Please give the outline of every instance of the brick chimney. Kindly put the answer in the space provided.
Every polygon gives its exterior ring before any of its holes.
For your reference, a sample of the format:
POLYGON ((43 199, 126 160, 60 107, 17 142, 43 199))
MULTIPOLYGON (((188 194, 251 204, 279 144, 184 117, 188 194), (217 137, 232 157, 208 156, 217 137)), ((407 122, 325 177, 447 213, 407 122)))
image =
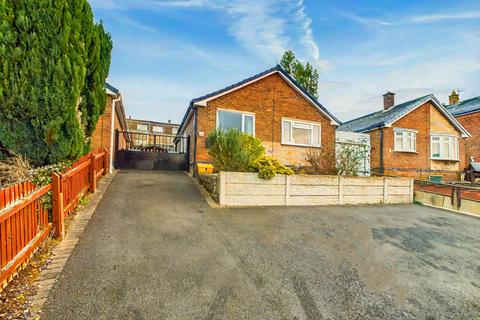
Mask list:
POLYGON ((449 105, 455 104, 459 102, 459 95, 454 89, 449 96, 449 105))
POLYGON ((394 97, 395 93, 391 92, 388 92, 383 95, 384 101, 384 110, 386 111, 393 107, 395 105, 394 101, 394 97))

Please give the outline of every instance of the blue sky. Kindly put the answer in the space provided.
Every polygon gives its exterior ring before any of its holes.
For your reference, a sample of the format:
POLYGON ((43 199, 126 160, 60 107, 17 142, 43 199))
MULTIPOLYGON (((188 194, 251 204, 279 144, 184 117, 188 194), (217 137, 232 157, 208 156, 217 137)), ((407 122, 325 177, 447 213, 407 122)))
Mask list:
POLYGON ((319 101, 343 121, 377 110, 382 106, 382 94, 388 90, 396 92, 396 103, 433 92, 443 102, 448 101, 448 93, 453 89, 460 89, 461 99, 480 95, 480 1, 408 0, 397 1, 297 0, 165 0, 90 0, 96 19, 102 20, 112 36, 114 44, 111 69, 108 81, 123 93, 127 116, 161 121, 180 121, 191 99, 224 87, 274 66, 286 49, 292 49, 301 60, 313 63, 320 73, 319 101))

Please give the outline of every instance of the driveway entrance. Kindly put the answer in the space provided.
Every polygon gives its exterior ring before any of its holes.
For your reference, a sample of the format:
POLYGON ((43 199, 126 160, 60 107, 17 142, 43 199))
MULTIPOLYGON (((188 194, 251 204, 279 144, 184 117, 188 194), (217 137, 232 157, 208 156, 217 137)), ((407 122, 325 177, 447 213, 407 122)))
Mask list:
POLYGON ((189 177, 183 173, 160 171, 120 171, 115 177, 80 239, 44 306, 42 319, 296 319, 476 319, 480 312, 479 296, 480 220, 418 205, 293 207, 213 209, 208 206, 189 177))
POLYGON ((189 143, 189 137, 165 134, 158 134, 116 131, 115 156, 115 167, 121 169, 152 170, 183 171, 188 170, 190 141, 189 143))

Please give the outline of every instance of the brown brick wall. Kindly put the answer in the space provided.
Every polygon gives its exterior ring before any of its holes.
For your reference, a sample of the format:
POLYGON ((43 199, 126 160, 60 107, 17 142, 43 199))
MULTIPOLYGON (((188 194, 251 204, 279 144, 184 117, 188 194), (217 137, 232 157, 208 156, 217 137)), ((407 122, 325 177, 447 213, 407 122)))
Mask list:
MULTIPOLYGON (((91 138, 91 149, 94 150, 100 148, 106 148, 114 159, 115 157, 115 153, 112 154, 111 149, 111 140, 112 134, 111 129, 112 113, 112 109, 113 97, 109 95, 107 97, 107 104, 104 113, 100 116, 93 134, 91 138)), ((120 118, 121 114, 117 111, 114 120, 114 130, 125 131, 125 128, 122 128, 120 118)), ((119 140, 119 149, 125 148, 126 144, 126 139, 124 135, 120 135, 119 140)))
POLYGON ((322 114, 287 83, 278 74, 274 74, 208 102, 206 107, 198 107, 198 130, 199 134, 197 142, 197 161, 202 162, 212 161, 206 150, 206 137, 216 126, 217 109, 227 109, 255 113, 255 136, 261 140, 265 147, 268 155, 272 155, 284 163, 290 165, 307 165, 305 159, 306 147, 281 145, 281 123, 282 117, 321 123, 321 152, 326 154, 327 152, 332 153, 335 139, 335 128, 327 117, 322 114))
MULTIPOLYGON (((430 160, 430 133, 449 133, 460 137, 460 133, 451 124, 430 102, 428 102, 397 121, 391 127, 383 128, 384 136, 384 162, 385 174, 421 178, 428 178, 429 175, 442 175, 446 180, 458 179, 459 171, 463 170, 465 165, 464 152, 464 139, 459 139, 460 155, 460 162, 446 161, 430 160), (399 152, 394 151, 394 128, 401 128, 417 130, 417 153, 399 152)), ((372 172, 378 172, 380 165, 380 129, 370 132, 372 150, 371 153, 371 164, 372 172)))
POLYGON ((465 146, 466 162, 470 161, 470 157, 473 156, 475 161, 480 163, 480 112, 462 116, 455 117, 465 128, 471 135, 471 138, 465 139, 465 146))

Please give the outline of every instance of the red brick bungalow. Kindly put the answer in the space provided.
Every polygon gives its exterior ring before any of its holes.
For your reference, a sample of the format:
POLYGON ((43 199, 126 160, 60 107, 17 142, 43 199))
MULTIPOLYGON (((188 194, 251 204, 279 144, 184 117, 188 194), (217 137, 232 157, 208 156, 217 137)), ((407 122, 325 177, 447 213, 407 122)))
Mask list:
POLYGON ((459 174, 464 168, 466 164, 465 157, 465 138, 470 137, 469 133, 447 110, 433 95, 424 96, 395 106, 394 99, 394 93, 389 92, 384 95, 384 106, 383 110, 346 122, 336 130, 369 133, 371 140, 371 171, 380 174, 404 176, 426 179, 432 176, 441 176, 446 180, 454 180, 459 178, 459 174))
POLYGON ((253 135, 260 139, 265 147, 267 155, 274 156, 286 165, 306 165, 305 157, 308 148, 316 148, 325 154, 334 152, 335 130, 340 123, 335 117, 289 75, 284 69, 277 66, 228 87, 212 93, 192 100, 187 110, 179 129, 179 134, 190 137, 190 168, 195 168, 196 163, 211 163, 212 159, 208 154, 206 146, 206 139, 208 134, 217 127, 225 129, 234 128, 253 135))
POLYGON ((468 130, 471 135, 471 138, 466 139, 465 143, 466 157, 468 163, 472 158, 476 162, 480 162, 480 96, 465 100, 459 102, 459 96, 454 90, 449 98, 449 106, 447 106, 448 111, 468 130))

